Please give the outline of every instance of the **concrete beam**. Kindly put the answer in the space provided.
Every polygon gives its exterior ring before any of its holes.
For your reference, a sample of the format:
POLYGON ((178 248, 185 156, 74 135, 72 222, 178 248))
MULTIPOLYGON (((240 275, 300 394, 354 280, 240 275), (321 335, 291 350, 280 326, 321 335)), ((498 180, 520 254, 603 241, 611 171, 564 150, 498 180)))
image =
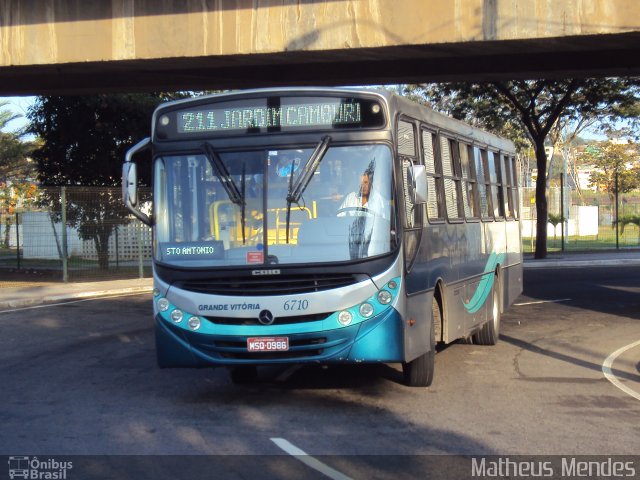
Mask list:
POLYGON ((403 0, 113 0, 5 0, 0 6, 0 96, 42 93, 80 93, 115 91, 230 88, 277 85, 385 83, 441 80, 554 77, 596 75, 640 75, 640 1, 634 0, 403 0))

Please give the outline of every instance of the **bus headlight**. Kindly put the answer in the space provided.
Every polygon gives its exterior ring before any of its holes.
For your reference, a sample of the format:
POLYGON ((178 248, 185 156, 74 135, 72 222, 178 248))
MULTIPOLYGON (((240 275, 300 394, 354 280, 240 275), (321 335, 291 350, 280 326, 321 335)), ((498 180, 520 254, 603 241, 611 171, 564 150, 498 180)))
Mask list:
POLYGON ((344 310, 339 313, 338 317, 338 321, 341 325, 346 326, 350 325, 353 319, 353 315, 348 311, 344 310))
POLYGON ((181 310, 177 309, 176 309, 172 311, 170 315, 171 318, 174 323, 179 323, 182 321, 183 317, 183 313, 181 310))
POLYGON ((370 303, 364 302, 366 303, 361 304, 359 308, 359 314, 366 318, 370 317, 374 313, 374 309, 372 305, 370 303))
POLYGON ((394 280, 390 280, 387 285, 390 289, 395 290, 397 288, 397 284, 394 280))
POLYGON ((193 317, 189 318, 188 322, 187 322, 190 329, 194 331, 199 329, 201 324, 199 317, 193 317))
POLYGON ((160 312, 165 312, 168 310, 169 306, 170 305, 168 300, 167 299, 163 297, 164 298, 160 298, 157 302, 157 306, 160 312))
POLYGON ((380 290, 377 295, 377 299, 380 304, 386 305, 390 303, 392 299, 392 294, 386 290, 380 290))

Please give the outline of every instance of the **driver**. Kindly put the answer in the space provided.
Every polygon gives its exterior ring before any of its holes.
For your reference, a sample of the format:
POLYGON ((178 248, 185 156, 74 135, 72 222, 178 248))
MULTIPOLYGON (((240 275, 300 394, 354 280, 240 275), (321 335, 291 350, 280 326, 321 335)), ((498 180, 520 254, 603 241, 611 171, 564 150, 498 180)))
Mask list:
POLYGON ((385 209, 383 200, 376 192, 372 192, 373 177, 374 171, 374 167, 370 164, 368 168, 363 172, 360 178, 359 192, 352 192, 347 195, 341 205, 338 212, 337 216, 354 216, 363 215, 367 213, 371 213, 378 216, 384 216, 385 209))

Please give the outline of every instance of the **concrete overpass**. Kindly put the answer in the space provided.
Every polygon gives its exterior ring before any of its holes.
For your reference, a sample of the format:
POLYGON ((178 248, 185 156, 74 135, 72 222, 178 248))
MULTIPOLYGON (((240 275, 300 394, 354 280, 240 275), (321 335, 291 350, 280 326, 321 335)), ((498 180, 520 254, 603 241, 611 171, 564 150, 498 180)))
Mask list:
POLYGON ((4 0, 0 6, 0 96, 54 93, 83 93, 117 91, 234 88, 280 85, 380 83, 610 75, 640 75, 640 0, 192 0, 4 0))

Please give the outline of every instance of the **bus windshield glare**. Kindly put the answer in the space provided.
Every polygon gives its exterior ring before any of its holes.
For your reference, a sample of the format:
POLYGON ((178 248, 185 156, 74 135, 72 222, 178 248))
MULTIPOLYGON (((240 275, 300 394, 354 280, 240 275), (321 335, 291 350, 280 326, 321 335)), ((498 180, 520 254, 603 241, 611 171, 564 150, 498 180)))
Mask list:
POLYGON ((322 263, 363 259, 387 253, 395 248, 395 219, 393 211, 392 164, 391 152, 386 145, 360 145, 356 146, 329 146, 312 173, 311 179, 295 204, 287 200, 312 156, 315 147, 222 152, 206 149, 199 153, 158 157, 155 162, 155 184, 156 260, 168 264, 186 267, 258 266, 262 265, 322 263))

